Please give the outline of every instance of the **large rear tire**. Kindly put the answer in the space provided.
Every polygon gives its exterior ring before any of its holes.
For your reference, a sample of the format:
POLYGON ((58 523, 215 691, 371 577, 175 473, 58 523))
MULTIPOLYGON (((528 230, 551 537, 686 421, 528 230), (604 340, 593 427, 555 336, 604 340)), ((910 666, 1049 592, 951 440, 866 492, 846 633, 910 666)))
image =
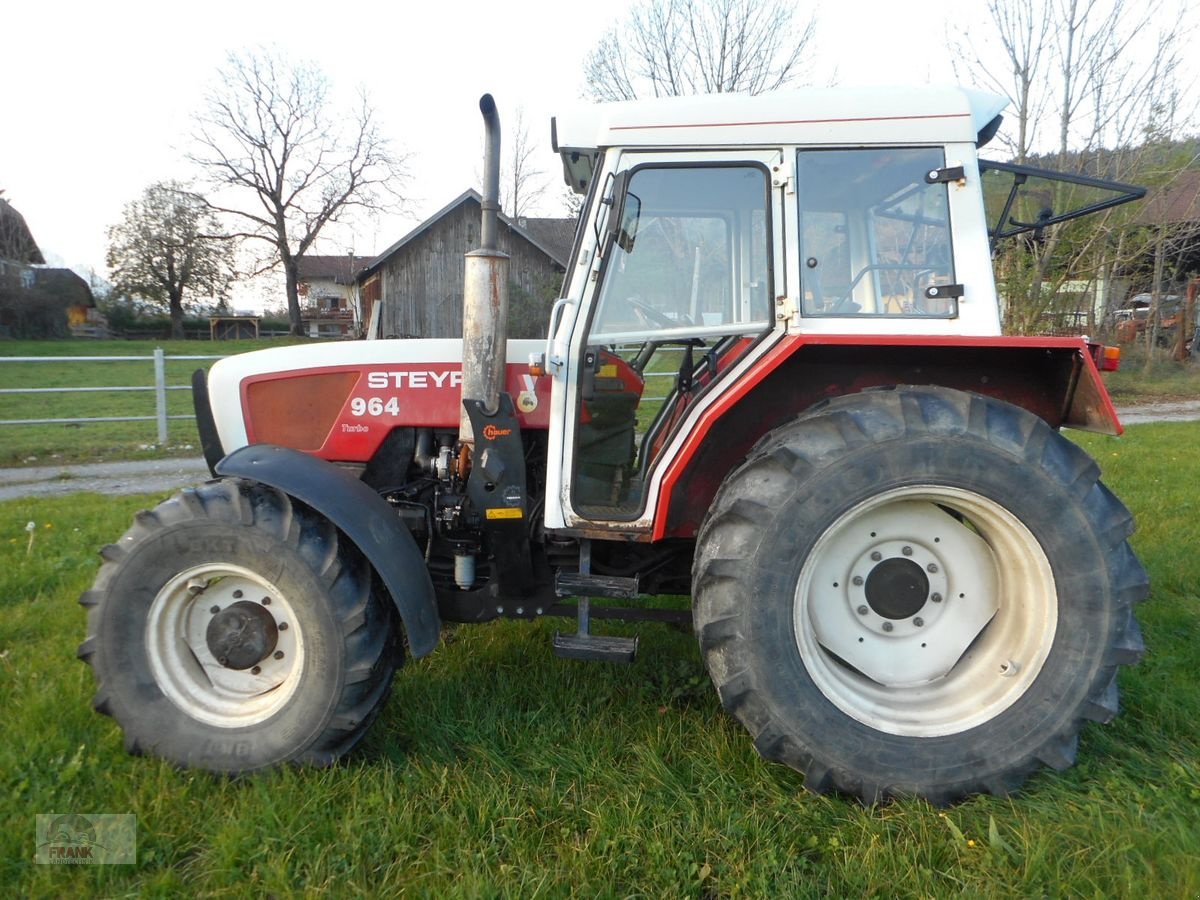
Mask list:
POLYGON ((1134 526, 1126 509, 1100 482, 1093 460, 1030 413, 994 399, 938 388, 901 388, 846 396, 822 405, 768 436, 722 487, 699 534, 694 572, 695 624, 704 658, 726 708, 750 730, 761 755, 803 771, 808 789, 850 793, 868 804, 890 796, 917 795, 940 805, 977 792, 1010 793, 1041 763, 1060 769, 1072 764, 1083 721, 1109 721, 1117 712, 1116 670, 1137 660, 1144 648, 1131 606, 1149 590, 1145 573, 1126 541, 1134 526))
POLYGON ((79 600, 88 610, 88 635, 77 654, 92 666, 97 685, 94 708, 118 720, 129 752, 160 756, 178 765, 229 773, 251 771, 286 762, 320 765, 331 763, 357 743, 385 700, 400 652, 394 637, 392 604, 374 593, 370 565, 328 520, 271 487, 227 479, 177 494, 151 511, 143 511, 121 539, 101 552, 105 561, 92 588, 79 600))

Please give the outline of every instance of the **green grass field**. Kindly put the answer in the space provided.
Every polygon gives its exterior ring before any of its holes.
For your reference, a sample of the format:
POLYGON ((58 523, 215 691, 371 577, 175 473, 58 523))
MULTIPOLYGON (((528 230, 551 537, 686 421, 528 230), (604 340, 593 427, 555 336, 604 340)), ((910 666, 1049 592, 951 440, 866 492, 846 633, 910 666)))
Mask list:
POLYGON ((874 809, 803 792, 800 775, 758 759, 745 732, 720 710, 691 635, 660 625, 641 625, 641 657, 631 668, 561 661, 551 655, 550 636, 562 622, 504 623, 447 630, 442 648, 400 671, 387 707, 358 751, 330 771, 288 770, 231 781, 126 755, 114 722, 91 712, 92 675, 74 656, 85 618, 75 599, 96 574, 98 547, 117 538, 136 510, 158 499, 84 495, 0 504, 0 693, 5 736, 0 743, 0 880, 9 896, 241 896, 692 897, 1194 897, 1200 894, 1200 578, 1199 423, 1136 426, 1122 439, 1084 436, 1078 440, 1102 463, 1107 483, 1130 505, 1141 523, 1133 542, 1152 576, 1153 595, 1138 608, 1149 652, 1141 664, 1121 675, 1123 712, 1111 726, 1084 729, 1078 765, 1064 773, 1042 772, 1013 798, 976 798, 945 811, 912 800, 874 809), (34 815, 65 812, 136 813, 139 861, 135 866, 59 867, 34 865, 34 815))
MULTIPOLYGON (((167 391, 168 415, 188 415, 187 419, 169 419, 167 444, 158 447, 155 421, 72 424, 0 425, 0 466, 35 465, 160 457, 199 454, 190 390, 167 391)), ((152 357, 155 347, 161 347, 167 356, 224 355, 306 341, 303 337, 249 341, 0 341, 0 357, 117 356, 152 357)), ((154 386, 153 360, 149 358, 135 361, 91 362, 0 362, 0 388, 28 388, 154 386)), ((155 415, 155 393, 147 392, 98 392, 63 394, 0 394, 0 420, 155 415)), ((165 369, 167 385, 187 386, 195 368, 208 368, 214 360, 167 360, 165 369)))

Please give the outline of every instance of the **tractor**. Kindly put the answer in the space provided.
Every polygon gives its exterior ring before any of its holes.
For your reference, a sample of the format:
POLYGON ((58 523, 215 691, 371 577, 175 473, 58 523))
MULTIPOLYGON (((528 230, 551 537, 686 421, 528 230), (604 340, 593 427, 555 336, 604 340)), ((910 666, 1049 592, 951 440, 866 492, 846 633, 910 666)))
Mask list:
POLYGON ((197 425, 213 479, 137 514, 129 531, 104 549, 96 583, 82 595, 88 633, 78 652, 96 677, 95 709, 116 719, 128 749, 201 770, 239 774, 284 764, 329 765, 355 746, 384 706, 396 668, 437 648, 442 624, 570 616, 550 648, 565 659, 628 663, 638 639, 594 630, 606 618, 690 624, 722 705, 748 729, 758 753, 802 772, 806 788, 875 802, 906 795, 943 805, 977 793, 1008 794, 1039 766, 1070 767, 1082 726, 1117 714, 1117 673, 1144 651, 1132 607, 1149 592, 1146 574, 1128 544, 1133 518, 1100 480, 1097 464, 1059 429, 1122 432, 1099 371, 1116 367, 1120 352, 1076 337, 1004 337, 992 263, 998 240, 1035 240, 1062 221, 1142 196, 1135 186, 982 159, 976 153, 998 130, 1004 99, 972 90, 927 88, 705 96, 585 106, 551 120, 566 182, 584 198, 573 250, 543 341, 507 340, 507 257, 497 249, 500 121, 490 94, 481 100, 487 142, 479 248, 466 254, 463 338, 350 341, 264 350, 226 358, 193 378, 197 425), (690 611, 654 598, 691 595, 690 611))

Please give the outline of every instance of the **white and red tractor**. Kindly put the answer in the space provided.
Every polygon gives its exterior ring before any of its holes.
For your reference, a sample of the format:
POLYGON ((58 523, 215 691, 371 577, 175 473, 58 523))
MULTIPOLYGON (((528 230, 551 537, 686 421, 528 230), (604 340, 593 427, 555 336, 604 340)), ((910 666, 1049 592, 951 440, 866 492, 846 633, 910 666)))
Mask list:
POLYGON ((129 749, 209 771, 246 772, 285 763, 328 764, 352 748, 382 708, 398 664, 436 649, 442 623, 571 615, 578 627, 553 639, 560 657, 631 661, 637 639, 594 633, 599 618, 689 621, 723 706, 747 727, 760 754, 803 772, 806 787, 874 800, 910 794, 943 804, 977 792, 1008 793, 1039 765, 1070 766, 1082 726, 1117 714, 1117 673, 1144 649, 1132 606, 1148 592, 1146 575, 1127 542, 1134 523, 1086 453, 1058 433, 1063 426, 1116 435, 1121 429, 1098 371, 1116 363, 1109 351, 1084 339, 1003 337, 992 263, 995 241, 1021 233, 1028 242, 1071 217, 1142 196, 1137 187, 982 160, 976 152, 997 130, 1003 99, 960 89, 902 89, 687 98, 583 107, 552 121, 566 181, 585 198, 568 268, 543 341, 506 340, 506 257, 497 250, 498 119, 490 96, 481 101, 489 143, 480 249, 467 254, 464 338, 360 341, 289 347, 228 357, 194 379, 197 420, 213 479, 137 515, 83 596, 89 630, 79 654, 95 670, 95 708, 117 719, 129 749), (691 595, 691 611, 654 604, 654 596, 691 595))

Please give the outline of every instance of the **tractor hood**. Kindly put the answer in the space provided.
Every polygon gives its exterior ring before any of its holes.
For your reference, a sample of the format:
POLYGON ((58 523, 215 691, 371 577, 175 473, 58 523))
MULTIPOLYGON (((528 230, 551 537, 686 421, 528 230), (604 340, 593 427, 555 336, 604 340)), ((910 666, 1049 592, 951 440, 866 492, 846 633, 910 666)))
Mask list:
MULTIPOLYGON (((279 348, 241 354, 218 361, 208 372, 205 391, 197 393, 197 414, 203 430, 206 417, 215 429, 221 453, 227 454, 247 444, 266 443, 294 448, 331 461, 366 463, 395 427, 424 427, 458 431, 462 382, 462 342, 456 338, 333 343, 279 348)), ((544 348, 541 341, 515 340, 507 342, 506 391, 515 399, 522 428, 546 428, 548 422, 550 379, 530 374, 528 357, 544 348)))

